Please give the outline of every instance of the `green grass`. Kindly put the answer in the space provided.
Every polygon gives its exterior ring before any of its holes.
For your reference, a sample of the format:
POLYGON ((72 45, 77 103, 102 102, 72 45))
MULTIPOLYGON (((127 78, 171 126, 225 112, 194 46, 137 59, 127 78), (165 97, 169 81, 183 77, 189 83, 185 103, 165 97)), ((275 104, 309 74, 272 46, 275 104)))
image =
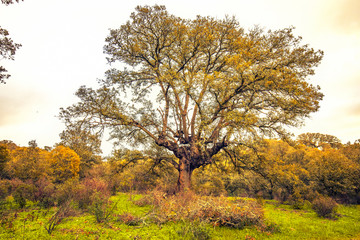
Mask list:
MULTIPOLYGON (((93 215, 86 213, 81 214, 76 217, 69 217, 62 221, 50 235, 47 232, 44 227, 48 220, 56 210, 56 207, 49 210, 41 209, 33 205, 23 210, 11 210, 7 217, 8 221, 2 220, 3 223, 0 228, 0 239, 34 239, 38 240, 45 239, 197 239, 206 239, 207 236, 211 236, 211 239, 360 239, 360 206, 348 206, 340 205, 338 210, 340 217, 336 220, 319 218, 314 211, 308 208, 303 210, 294 210, 290 206, 279 204, 273 201, 265 201, 264 208, 264 213, 267 224, 273 224, 278 231, 268 233, 254 227, 245 228, 241 230, 224 227, 215 227, 205 224, 183 222, 173 223, 174 222, 159 225, 146 222, 135 226, 129 226, 117 220, 118 214, 130 213, 134 216, 143 217, 151 210, 152 206, 146 206, 140 207, 132 203, 128 194, 119 194, 111 198, 113 204, 117 203, 115 208, 108 221, 104 223, 97 223, 93 215)), ((130 197, 134 200, 141 198, 141 195, 133 195, 130 197)))

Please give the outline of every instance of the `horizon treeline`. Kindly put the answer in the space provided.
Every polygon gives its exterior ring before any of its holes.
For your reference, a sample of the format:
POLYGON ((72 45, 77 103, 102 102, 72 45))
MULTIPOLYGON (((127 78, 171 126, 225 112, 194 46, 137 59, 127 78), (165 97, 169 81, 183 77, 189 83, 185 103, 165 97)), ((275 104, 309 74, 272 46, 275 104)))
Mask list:
MULTIPOLYGON (((350 143, 342 144, 338 138, 330 135, 315 133, 306 133, 298 136, 296 140, 284 140, 264 139, 250 145, 244 145, 228 148, 213 157, 212 164, 206 165, 193 172, 191 187, 194 192, 201 195, 254 197, 268 199, 273 199, 299 206, 322 196, 328 196, 341 203, 360 204, 360 140, 350 143)), ((39 148, 35 141, 30 141, 28 147, 21 147, 8 140, 0 141, 0 201, 5 201, 11 195, 19 205, 25 206, 27 201, 34 201, 47 206, 52 206, 57 204, 68 197, 69 191, 79 197, 87 191, 101 192, 106 195, 115 194, 119 192, 144 192, 157 189, 172 195, 176 193, 178 173, 171 165, 171 161, 178 161, 175 157, 165 150, 156 146, 151 146, 147 149, 141 150, 119 149, 113 151, 112 155, 105 159, 100 154, 100 140, 95 138, 72 141, 64 141, 65 135, 62 142, 52 147, 39 148), (68 188, 78 186, 76 191, 68 188)))

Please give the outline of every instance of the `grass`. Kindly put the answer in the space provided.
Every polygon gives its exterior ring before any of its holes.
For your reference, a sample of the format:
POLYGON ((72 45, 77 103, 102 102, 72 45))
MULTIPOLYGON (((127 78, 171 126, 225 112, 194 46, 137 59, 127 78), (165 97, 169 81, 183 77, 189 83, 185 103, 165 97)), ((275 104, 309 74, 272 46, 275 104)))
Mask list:
MULTIPOLYGON (((55 212, 56 208, 47 210, 41 209, 35 205, 29 205, 25 210, 4 210, 9 213, 1 218, 2 223, 0 229, 0 239, 81 239, 246 239, 250 240, 255 239, 360 239, 360 206, 348 206, 340 205, 338 209, 340 216, 337 220, 319 218, 313 210, 309 208, 301 210, 294 210, 290 206, 279 204, 273 201, 265 201, 264 206, 264 211, 266 222, 277 230, 269 232, 253 227, 246 227, 242 230, 225 227, 214 227, 210 225, 201 223, 191 223, 183 221, 177 222, 170 222, 159 225, 146 222, 133 226, 125 224, 118 220, 118 216, 122 214, 128 213, 139 218, 143 217, 150 211, 152 207, 148 205, 139 207, 129 200, 130 196, 127 194, 119 194, 111 198, 113 204, 117 204, 107 222, 97 223, 95 217, 87 212, 74 217, 68 217, 61 222, 50 235, 46 232, 44 225, 55 212)), ((132 200, 136 200, 142 197, 140 195, 131 195, 132 200)))

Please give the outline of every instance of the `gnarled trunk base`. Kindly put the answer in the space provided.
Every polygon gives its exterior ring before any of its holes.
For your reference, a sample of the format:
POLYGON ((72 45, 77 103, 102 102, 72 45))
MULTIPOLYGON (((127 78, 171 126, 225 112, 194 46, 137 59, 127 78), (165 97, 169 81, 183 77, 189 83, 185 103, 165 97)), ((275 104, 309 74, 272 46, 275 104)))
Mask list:
POLYGON ((179 164, 179 175, 177 185, 177 191, 179 192, 183 192, 191 189, 191 178, 193 170, 190 165, 190 164, 187 159, 181 158, 179 164))

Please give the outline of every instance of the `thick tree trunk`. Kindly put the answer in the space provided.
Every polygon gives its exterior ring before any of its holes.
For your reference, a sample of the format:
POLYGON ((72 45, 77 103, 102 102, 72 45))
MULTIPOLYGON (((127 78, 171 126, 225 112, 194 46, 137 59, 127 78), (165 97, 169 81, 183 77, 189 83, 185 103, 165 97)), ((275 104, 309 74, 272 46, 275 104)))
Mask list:
POLYGON ((180 192, 181 192, 192 189, 191 188, 191 178, 193 170, 190 165, 190 161, 184 157, 180 159, 179 164, 179 175, 177 185, 177 191, 180 192))

